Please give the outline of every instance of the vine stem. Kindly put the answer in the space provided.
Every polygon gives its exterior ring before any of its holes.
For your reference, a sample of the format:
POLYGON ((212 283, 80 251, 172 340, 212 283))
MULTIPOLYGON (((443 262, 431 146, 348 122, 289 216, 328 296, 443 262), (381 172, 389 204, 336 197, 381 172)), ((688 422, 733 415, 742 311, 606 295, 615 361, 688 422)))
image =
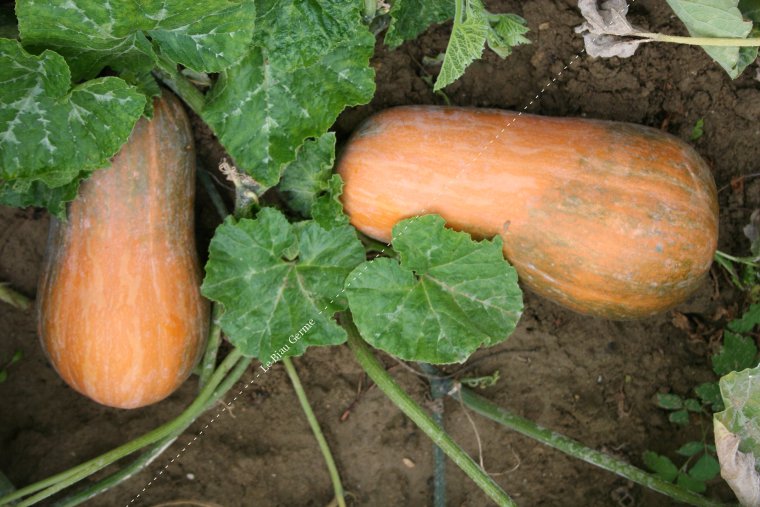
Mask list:
POLYGON ((179 96, 196 114, 200 116, 204 108, 205 102, 205 98, 202 92, 189 80, 178 71, 177 65, 165 56, 159 53, 158 57, 157 66, 153 71, 154 75, 160 79, 163 83, 179 96))
MULTIPOLYGON (((446 498, 445 454, 441 448, 434 444, 433 449, 434 472, 433 485, 433 507, 446 507, 447 503, 446 498)), ((433 414, 433 419, 439 427, 445 431, 444 426, 443 412, 444 408, 444 399, 446 392, 443 388, 444 385, 438 377, 438 373, 432 365, 425 363, 420 363, 420 366, 424 372, 430 376, 429 380, 431 387, 431 393, 434 405, 433 414)))
POLYGON ((216 390, 223 383, 228 372, 237 366, 240 361, 245 362, 246 366, 250 363, 250 359, 244 358, 238 349, 233 349, 227 356, 214 373, 208 383, 189 407, 176 418, 133 440, 100 456, 87 461, 77 466, 43 480, 20 489, 10 494, 0 498, 0 505, 4 505, 32 494, 36 494, 18 503, 16 507, 26 507, 47 498, 84 478, 89 476, 122 458, 144 447, 151 445, 188 426, 204 411, 208 403, 217 393, 224 394, 216 390))
POLYGON ((629 35, 644 38, 659 42, 674 43, 686 45, 709 46, 734 47, 756 47, 760 46, 760 38, 729 38, 715 37, 717 38, 705 37, 675 36, 657 33, 641 32, 637 32, 629 35))
MULTIPOLYGON (((166 450, 186 428, 189 424, 154 444, 151 448, 123 469, 87 488, 57 502, 53 507, 73 507, 82 503, 105 491, 114 487, 130 478, 148 466, 152 461, 166 450)), ((204 410, 211 408, 223 395, 227 393, 246 371, 250 361, 243 357, 235 366, 214 392, 212 396, 208 401, 204 410)))
POLYGON ((727 260, 751 266, 758 266, 758 262, 760 262, 757 258, 751 257, 736 257, 721 251, 717 250, 715 254, 715 260, 719 262, 719 258, 727 259, 727 260))
POLYGON ((344 496, 344 492, 339 473, 332 455, 331 451, 313 411, 294 365, 290 357, 284 357, 282 361, 298 398, 300 404, 318 444, 328 469, 338 507, 346 507, 344 496))
POLYGON ((208 383, 215 370, 219 348, 221 343, 221 337, 222 331, 219 321, 222 311, 222 307, 219 303, 213 302, 211 312, 211 321, 208 342, 202 359, 199 380, 199 389, 202 390, 204 386, 208 383))
POLYGON ((468 408, 506 427, 556 449, 575 458, 582 460, 667 496, 677 501, 700 507, 714 507, 724 505, 710 500, 700 495, 663 480, 632 465, 607 454, 587 447, 575 440, 542 427, 532 421, 516 415, 484 398, 465 387, 446 379, 449 387, 447 391, 449 395, 458 399, 468 408))
POLYGON ((360 337, 350 317, 345 322, 348 333, 348 344, 361 366, 372 380, 397 407, 406 415, 472 479, 485 494, 499 505, 512 507, 517 506, 494 480, 482 469, 475 462, 446 432, 442 430, 428 414, 404 391, 400 387, 386 371, 373 354, 372 350, 360 337))

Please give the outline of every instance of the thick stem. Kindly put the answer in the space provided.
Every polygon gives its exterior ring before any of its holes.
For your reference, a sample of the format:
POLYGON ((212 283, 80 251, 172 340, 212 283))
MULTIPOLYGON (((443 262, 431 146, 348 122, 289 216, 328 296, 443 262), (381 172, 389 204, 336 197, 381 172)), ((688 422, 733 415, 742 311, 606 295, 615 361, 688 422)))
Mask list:
POLYGON ((760 261, 758 258, 752 257, 736 257, 728 254, 719 250, 717 250, 714 257, 717 262, 720 262, 720 258, 735 262, 752 266, 757 267, 760 261))
POLYGON ((721 38, 701 37, 679 36, 674 36, 657 33, 642 32, 631 34, 634 36, 654 40, 652 41, 674 43, 686 45, 709 46, 734 47, 756 47, 760 46, 760 38, 721 38))
POLYGON ((0 300, 22 310, 27 310, 32 307, 33 301, 29 298, 11 288, 8 283, 0 283, 0 300))
POLYGON ((344 496, 344 491, 338 470, 332 455, 331 451, 309 402, 291 358, 285 356, 283 363, 298 398, 300 404, 318 444, 328 469, 331 481, 333 486, 335 498, 339 507, 346 507, 344 496))
POLYGON ((183 100, 196 114, 200 116, 203 110, 205 103, 205 96, 190 81, 177 70, 177 65, 163 55, 158 55, 158 64, 153 72, 160 80, 183 100))
POLYGON ((209 381, 206 387, 202 390, 194 401, 180 416, 125 444, 102 455, 56 475, 20 489, 15 492, 0 499, 0 505, 4 505, 37 492, 37 494, 18 503, 18 507, 24 507, 43 500, 82 479, 89 476, 122 458, 142 448, 157 442, 192 423, 203 411, 228 372, 242 359, 242 353, 237 349, 233 349, 221 364, 209 381))
POLYGON ((393 402, 406 415, 471 478, 483 492, 500 506, 512 506, 516 505, 510 498, 490 476, 476 464, 474 460, 446 433, 438 427, 431 417, 405 392, 396 383, 374 356, 369 346, 359 337, 358 332, 352 322, 347 321, 348 344, 358 361, 371 379, 393 402))
POLYGON ((198 170, 198 176, 215 209, 222 220, 226 218, 229 213, 222 197, 215 185, 209 173, 204 170, 198 170))
POLYGON ((202 359, 199 380, 199 389, 203 389, 213 374, 216 367, 218 352, 219 347, 221 343, 221 328, 219 321, 222 311, 222 306, 218 303, 212 303, 211 322, 211 328, 209 332, 209 337, 204 355, 202 359))
MULTIPOLYGON (((441 448, 433 444, 434 473, 433 480, 433 507, 446 507, 446 480, 445 471, 446 459, 445 454, 441 448)), ((444 429, 443 413, 444 407, 444 398, 447 392, 442 388, 445 384, 438 378, 438 374, 434 367, 426 363, 421 363, 420 366, 424 372, 430 375, 431 393, 434 404, 433 415, 433 419, 442 430, 444 429)))
MULTIPOLYGON (((167 449, 186 428, 189 424, 173 434, 166 437, 155 444, 136 460, 123 469, 91 486, 56 503, 54 507, 73 507, 82 503, 107 490, 112 488, 125 481, 145 468, 157 457, 167 449)), ((217 388, 207 403, 204 411, 210 409, 220 398, 226 394, 245 372, 251 361, 242 357, 224 380, 217 388)))
MULTIPOLYGON (((696 506, 713 507, 722 505, 650 474, 630 464, 604 453, 591 449, 568 437, 544 428, 529 420, 516 415, 480 396, 464 386, 457 389, 448 389, 449 394, 461 400, 466 407, 490 419, 522 434, 571 456, 587 462, 653 490, 666 495, 677 501, 696 506)), ((450 387, 454 388, 454 383, 448 380, 450 387)))

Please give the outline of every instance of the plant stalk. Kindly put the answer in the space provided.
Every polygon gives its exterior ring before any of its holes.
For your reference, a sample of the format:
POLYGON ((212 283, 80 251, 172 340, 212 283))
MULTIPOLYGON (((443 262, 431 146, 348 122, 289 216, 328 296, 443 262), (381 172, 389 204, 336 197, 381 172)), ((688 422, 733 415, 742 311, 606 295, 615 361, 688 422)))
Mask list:
MULTIPOLYGON (((434 472, 433 481, 433 507, 447 507, 446 497, 445 454, 441 448, 434 444, 433 449, 434 472)), ((444 385, 438 377, 438 372, 429 364, 420 362, 420 366, 424 372, 430 375, 431 394, 434 404, 433 415, 433 419, 440 428, 444 431, 444 423, 443 416, 444 402, 443 402, 446 392, 443 388, 444 385)))
POLYGON ((435 421, 405 392, 401 388, 386 371, 373 354, 371 349, 360 337, 353 323, 348 318, 346 324, 348 335, 348 344, 361 366, 372 380, 391 400, 406 415, 472 479, 485 494, 499 505, 512 507, 517 506, 494 480, 483 470, 476 463, 449 435, 436 425, 435 421))
POLYGON ((335 498, 339 507, 346 507, 343 488, 339 473, 330 449, 310 404, 299 378, 298 374, 290 357, 284 357, 282 361, 298 398, 300 404, 318 444, 328 469, 331 481, 333 486, 335 498))
POLYGON ((643 486, 668 496, 676 501, 700 507, 712 507, 723 505, 663 480, 632 465, 602 452, 591 449, 573 439, 544 428, 529 420, 516 415, 484 398, 463 386, 456 387, 452 380, 444 380, 450 387, 447 391, 450 396, 460 399, 466 407, 486 417, 511 429, 571 456, 611 472, 643 486))
POLYGON ((27 310, 31 308, 33 303, 31 299, 11 288, 8 283, 0 283, 0 300, 22 310, 27 310))
POLYGON ((209 337, 205 351, 201 363, 201 369, 199 377, 199 388, 201 391, 209 381, 216 367, 218 352, 221 342, 221 327, 219 321, 222 311, 222 305, 213 301, 211 312, 211 319, 209 337))
POLYGON ((153 71, 155 76, 160 80, 184 101, 196 114, 200 116, 204 108, 205 100, 204 94, 197 89, 194 84, 178 71, 176 64, 163 55, 159 54, 157 66, 153 71))
POLYGON ((25 507, 45 499, 84 478, 89 476, 122 458, 136 451, 161 440, 182 428, 189 426, 205 409, 209 400, 213 397, 224 380, 228 372, 236 366, 240 360, 248 364, 251 360, 243 358, 242 353, 237 349, 233 349, 220 365, 210 379, 207 385, 189 407, 176 418, 133 440, 119 447, 70 469, 33 484, 20 489, 9 495, 0 498, 0 505, 4 505, 35 493, 37 494, 18 503, 18 507, 25 507))
POLYGON ((209 173, 205 170, 198 170, 198 176, 215 209, 222 220, 223 220, 230 214, 226 206, 209 173))
POLYGON ((726 38, 718 37, 714 38, 710 37, 674 36, 657 33, 641 32, 637 32, 630 35, 632 36, 644 38, 659 42, 674 43, 685 45, 708 46, 733 47, 756 47, 760 46, 760 38, 726 38))

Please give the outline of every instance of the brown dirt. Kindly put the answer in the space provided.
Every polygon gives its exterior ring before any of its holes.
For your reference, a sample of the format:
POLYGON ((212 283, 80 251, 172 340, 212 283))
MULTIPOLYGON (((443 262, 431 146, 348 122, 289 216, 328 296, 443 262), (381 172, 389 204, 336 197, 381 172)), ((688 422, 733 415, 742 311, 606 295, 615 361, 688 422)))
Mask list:
MULTIPOLYGON (((571 30, 581 20, 572 0, 534 0, 491 4, 492 10, 518 12, 528 20, 532 45, 519 48, 504 62, 490 52, 445 92, 452 104, 520 109, 545 115, 584 116, 633 122, 662 128, 686 140, 698 118, 704 118, 706 134, 693 145, 711 163, 720 193, 721 213, 720 248, 742 254, 747 246, 740 232, 752 209, 760 207, 760 180, 747 180, 743 186, 730 187, 731 179, 757 171, 760 84, 752 79, 755 69, 733 82, 698 48, 646 45, 631 59, 593 60, 579 53, 583 43, 571 30), (535 101, 535 94, 562 71, 561 76, 535 101)), ((714 344, 705 337, 691 337, 673 323, 674 312, 635 322, 613 322, 579 316, 527 293, 526 314, 509 342, 473 357, 471 375, 501 371, 502 380, 482 393, 501 405, 553 429, 642 466, 642 454, 647 448, 677 458, 674 452, 682 443, 701 436, 699 424, 675 428, 651 400, 659 390, 687 395, 698 383, 713 379, 708 358, 714 344)), ((195 441, 194 437, 218 411, 212 410, 144 472, 114 490, 89 502, 89 506, 126 505, 139 494, 138 504, 153 506, 178 499, 227 506, 325 506, 333 496, 326 469, 282 367, 277 365, 253 384, 195 441), (164 467, 189 442, 193 443, 164 471, 164 467)), ((102 453, 174 417, 194 398, 194 380, 159 405, 129 412, 100 407, 68 389, 48 365, 36 337, 34 315, 0 303, 0 360, 20 349, 26 355, 0 387, 0 467, 17 486, 31 483, 102 453)), ((355 506, 430 505, 432 444, 375 387, 364 393, 343 423, 340 418, 366 381, 347 347, 312 350, 295 361, 355 506)), ((672 506, 671 501, 475 416, 486 467, 521 506, 615 506, 621 493, 630 495, 636 506, 672 506)), ((423 58, 443 52, 451 26, 443 25, 391 53, 379 45, 373 64, 377 70, 378 92, 372 104, 345 112, 335 126, 342 140, 368 114, 394 105, 444 103, 424 79, 439 69, 422 65, 423 58)), ((0 208, 0 278, 27 295, 34 295, 49 219, 44 213, 0 208)), ((713 318, 722 307, 735 312, 739 297, 716 268, 698 295, 677 309, 717 330, 722 324, 713 318)), ((638 0, 630 10, 636 23, 650 29, 675 33, 682 30, 664 2, 638 0)), ((487 498, 450 462, 447 475, 449 506, 487 506, 487 498)), ((476 436, 462 406, 446 400, 446 428, 470 453, 477 453, 476 436)), ((427 388, 419 379, 385 358, 397 380, 419 400, 425 401, 427 388)), ((202 163, 214 167, 220 153, 208 135, 200 135, 202 163)), ((207 237, 215 222, 213 209, 200 198, 201 237, 207 237)), ((729 500, 730 494, 719 480, 710 485, 711 495, 729 500)))

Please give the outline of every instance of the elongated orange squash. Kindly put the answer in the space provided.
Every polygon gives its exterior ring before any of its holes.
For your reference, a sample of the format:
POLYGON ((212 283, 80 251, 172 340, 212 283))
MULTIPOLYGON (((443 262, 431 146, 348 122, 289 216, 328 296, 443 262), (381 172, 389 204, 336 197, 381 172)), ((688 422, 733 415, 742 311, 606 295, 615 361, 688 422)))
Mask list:
POLYGON ((109 168, 98 171, 81 186, 78 198, 70 205, 67 221, 52 223, 38 295, 39 331, 43 345, 55 369, 72 388, 102 404, 122 408, 141 407, 161 400, 173 392, 190 374, 202 351, 208 325, 208 304, 200 294, 200 272, 194 237, 195 158, 189 120, 178 100, 166 91, 156 103, 152 121, 140 119, 130 137, 109 168))
POLYGON ((674 137, 651 128, 630 124, 572 118, 549 118, 490 109, 412 106, 389 109, 368 119, 349 140, 337 167, 346 184, 342 200, 353 225, 369 236, 388 242, 395 222, 418 214, 439 213, 451 227, 481 237, 503 236, 505 254, 525 284, 539 294, 579 312, 614 319, 636 318, 655 314, 684 301, 701 283, 711 264, 717 244, 718 210, 715 184, 708 167, 692 148, 674 137))

